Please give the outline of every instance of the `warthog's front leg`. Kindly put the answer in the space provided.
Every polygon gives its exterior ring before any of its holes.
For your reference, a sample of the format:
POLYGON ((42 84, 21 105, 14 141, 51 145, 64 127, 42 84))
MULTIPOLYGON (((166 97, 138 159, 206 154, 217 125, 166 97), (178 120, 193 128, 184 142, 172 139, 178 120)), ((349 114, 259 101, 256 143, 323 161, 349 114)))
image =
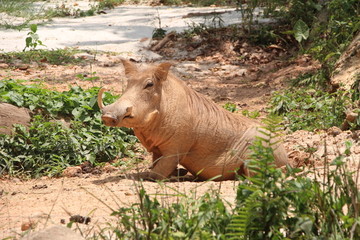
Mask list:
POLYGON ((177 171, 177 166, 179 162, 179 157, 177 156, 163 156, 155 160, 152 168, 150 172, 146 173, 143 174, 146 176, 141 176, 141 178, 155 180, 161 180, 169 178, 173 173, 177 171))

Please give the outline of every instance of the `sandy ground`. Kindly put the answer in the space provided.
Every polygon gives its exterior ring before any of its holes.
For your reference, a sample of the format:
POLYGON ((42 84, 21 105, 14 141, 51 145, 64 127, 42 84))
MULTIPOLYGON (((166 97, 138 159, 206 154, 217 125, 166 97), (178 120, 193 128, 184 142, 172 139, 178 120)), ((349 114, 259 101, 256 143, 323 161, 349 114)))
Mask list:
MULTIPOLYGON (((109 215, 121 207, 127 207, 138 200, 137 190, 140 183, 132 180, 121 179, 118 173, 96 176, 54 179, 55 178, 45 178, 27 181, 23 181, 18 179, 12 179, 8 181, 1 181, 0 213, 0 239, 10 236, 18 238, 25 233, 20 230, 24 225, 29 224, 39 230, 54 225, 60 225, 62 220, 67 224, 71 215, 78 215, 90 217, 91 221, 88 225, 82 224, 78 225, 84 236, 90 236, 93 232, 106 227, 108 223, 116 226, 116 218, 109 215)), ((235 187, 236 183, 232 181, 227 181, 222 183, 208 182, 179 182, 160 184, 149 182, 144 182, 143 186, 151 196, 155 196, 166 206, 174 201, 178 201, 185 196, 192 197, 200 197, 205 193, 211 191, 215 191, 220 193, 224 201, 233 204, 235 200, 235 187)))

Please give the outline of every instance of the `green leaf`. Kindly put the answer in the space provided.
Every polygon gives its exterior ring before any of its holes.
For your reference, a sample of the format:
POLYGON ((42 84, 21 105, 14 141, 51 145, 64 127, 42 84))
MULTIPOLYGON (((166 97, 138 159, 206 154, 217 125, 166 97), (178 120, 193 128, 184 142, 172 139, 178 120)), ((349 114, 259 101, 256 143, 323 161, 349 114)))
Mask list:
POLYGON ((27 37, 25 41, 26 41, 26 47, 30 47, 32 42, 32 37, 27 37))
POLYGON ((294 36, 296 40, 300 43, 302 40, 306 40, 309 36, 310 29, 309 28, 305 22, 300 19, 300 20, 297 21, 294 26, 294 36))
POLYGON ((18 106, 20 107, 23 106, 24 102, 24 100, 22 96, 19 93, 11 91, 9 93, 4 96, 6 96, 13 102, 18 106))
POLYGON ((37 30, 37 24, 31 24, 30 26, 30 30, 35 33, 37 30))
POLYGON ((81 108, 75 108, 72 110, 72 114, 75 118, 79 118, 82 114, 83 113, 83 109, 81 108))

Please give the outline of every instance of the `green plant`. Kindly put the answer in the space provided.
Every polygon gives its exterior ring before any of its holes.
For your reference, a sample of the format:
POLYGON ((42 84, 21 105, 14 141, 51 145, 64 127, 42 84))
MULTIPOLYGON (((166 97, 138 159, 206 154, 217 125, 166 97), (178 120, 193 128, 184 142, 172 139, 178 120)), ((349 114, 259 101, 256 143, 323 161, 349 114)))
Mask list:
POLYGON ((98 10, 105 9, 114 9, 116 5, 117 6, 120 5, 125 1, 123 0, 102 0, 100 1, 98 0, 98 10))
POLYGON ((5 62, 10 64, 16 59, 22 60, 20 62, 27 63, 35 62, 39 63, 44 62, 54 65, 74 64, 86 61, 80 58, 75 58, 75 54, 80 52, 77 50, 68 48, 66 49, 57 49, 53 50, 41 49, 31 51, 19 52, 14 52, 0 53, 0 58, 4 60, 5 62))
POLYGON ((301 129, 305 130, 324 129, 334 126, 340 126, 345 118, 345 112, 351 105, 351 101, 349 96, 346 92, 340 91, 333 93, 328 93, 320 90, 310 89, 291 89, 281 93, 274 94, 270 102, 270 112, 276 114, 284 116, 285 122, 285 126, 294 131, 301 129))
POLYGON ((165 37, 167 30, 165 30, 162 28, 156 28, 153 30, 152 37, 154 39, 161 39, 165 37))
POLYGON ((197 24, 193 22, 192 23, 188 23, 188 28, 187 28, 180 34, 186 38, 191 38, 195 36, 200 35, 208 34, 209 27, 204 23, 201 23, 197 24))
POLYGON ((32 7, 33 2, 36 2, 33 0, 22 0, 24 1, 16 0, 0 0, 0 12, 5 12, 13 16, 19 16, 19 13, 27 11, 32 7))
POLYGON ((242 113, 243 115, 248 117, 251 118, 255 119, 259 117, 260 117, 260 112, 256 110, 255 111, 243 110, 242 113))
MULTIPOLYGON (((8 174, 12 175, 23 174, 35 177, 43 175, 58 175, 66 166, 77 165, 87 160, 93 165, 110 161, 118 157, 127 156, 133 156, 132 146, 136 142, 136 138, 130 134, 130 130, 123 128, 108 128, 102 124, 100 118, 101 114, 96 103, 96 94, 100 88, 92 88, 88 90, 84 90, 79 87, 74 87, 69 91, 60 93, 44 89, 35 85, 22 85, 18 81, 4 80, 0 82, 0 101, 11 103, 15 105, 28 108, 37 114, 28 130, 22 126, 15 126, 13 136, 2 135, 0 139, 0 165, 3 174, 8 174), (57 118, 68 119, 69 126, 62 124, 57 118)), ((115 100, 115 96, 105 93, 104 101, 109 103, 115 100)))
POLYGON ((355 75, 353 83, 351 87, 351 88, 353 91, 352 96, 351 96, 353 101, 360 100, 360 73, 359 73, 355 75))
POLYGON ((308 52, 321 62, 324 70, 327 72, 327 79, 329 80, 333 70, 333 65, 354 37, 354 34, 360 30, 360 2, 355 0, 346 0, 342 1, 338 0, 331 0, 324 6, 325 8, 326 20, 323 19, 316 24, 314 24, 310 34, 311 43, 308 49, 308 52))
POLYGON ((229 103, 227 103, 222 107, 225 109, 231 112, 237 112, 238 110, 237 105, 233 103, 227 102, 229 103))
POLYGON ((94 85, 94 81, 101 79, 99 77, 95 75, 96 73, 97 72, 92 72, 90 75, 90 76, 83 74, 77 74, 76 77, 78 77, 80 80, 85 81, 89 81, 93 83, 94 85))
POLYGON ((321 69, 314 73, 306 73, 299 76, 295 78, 290 80, 290 84, 295 87, 299 87, 312 88, 325 91, 328 86, 328 78, 327 73, 325 70, 321 69))
POLYGON ((31 24, 29 28, 30 28, 30 30, 27 34, 28 37, 25 40, 25 44, 26 42, 25 48, 22 50, 24 51, 28 48, 31 50, 35 50, 37 46, 45 46, 39 38, 38 34, 36 33, 37 31, 37 24, 31 24))
POLYGON ((158 27, 154 28, 153 32, 152 33, 152 38, 155 39, 161 39, 165 37, 167 30, 163 29, 162 26, 160 14, 157 8, 157 14, 156 19, 158 22, 158 27))
MULTIPOLYGON (((146 193, 145 188, 141 185, 137 187, 138 191, 139 203, 134 204, 129 207, 124 207, 117 210, 113 211, 112 215, 118 217, 118 223, 112 231, 116 233, 116 239, 224 239, 225 228, 230 219, 230 214, 223 202, 216 192, 208 193, 199 198, 195 198, 193 194, 187 195, 179 193, 175 193, 181 200, 174 203, 165 203, 161 204, 156 197, 153 197, 146 193)), ((107 229, 104 229, 104 233, 100 235, 105 239, 107 229)))
POLYGON ((310 30, 306 23, 300 19, 295 23, 293 30, 294 32, 294 36, 297 41, 300 45, 301 49, 302 47, 301 43, 303 40, 307 40, 309 36, 310 30))
POLYGON ((278 134, 279 122, 277 118, 270 117, 266 121, 266 126, 263 131, 264 137, 259 138, 252 146, 252 154, 247 166, 256 175, 245 177, 246 181, 240 182, 238 187, 236 212, 227 228, 227 239, 315 239, 355 239, 360 233, 359 203, 360 193, 357 187, 358 182, 354 182, 354 176, 359 176, 360 163, 355 172, 347 170, 345 156, 349 155, 351 144, 345 142, 346 148, 344 154, 339 156, 331 163, 324 162, 324 170, 321 179, 315 169, 299 174, 302 170, 287 166, 287 172, 283 173, 279 168, 275 169, 273 151, 270 146, 277 144, 272 141, 278 134), (306 174, 315 174, 315 179, 308 178, 306 174))
POLYGON ((247 31, 250 32, 252 32, 254 25, 254 12, 257 7, 259 7, 260 3, 260 1, 258 0, 251 0, 246 3, 247 4, 242 4, 242 2, 238 1, 237 9, 240 11, 242 20, 242 28, 247 31))

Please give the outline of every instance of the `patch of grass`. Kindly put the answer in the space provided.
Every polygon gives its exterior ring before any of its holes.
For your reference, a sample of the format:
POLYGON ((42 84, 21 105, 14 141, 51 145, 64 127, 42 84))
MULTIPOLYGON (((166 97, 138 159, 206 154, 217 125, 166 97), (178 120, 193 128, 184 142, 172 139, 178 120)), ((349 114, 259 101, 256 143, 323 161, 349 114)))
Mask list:
MULTIPOLYGON (((0 174, 6 174, 15 175, 19 174, 34 177, 45 175, 58 175, 66 166, 77 165, 87 160, 93 165, 110 161, 118 157, 133 155, 132 147, 137 140, 127 128, 109 128, 103 125, 100 119, 101 114, 96 103, 96 99, 99 88, 92 88, 88 90, 84 90, 79 87, 74 87, 69 91, 61 93, 44 89, 36 85, 22 85, 19 81, 3 80, 0 84, 0 101, 10 103, 20 107, 29 108, 35 114, 29 130, 22 126, 15 126, 13 136, 1 135, 0 140, 0 174), (55 119, 60 118, 67 119, 70 124, 69 128, 55 119)), ((104 102, 113 102, 117 97, 105 92, 104 102)))
POLYGON ((124 0, 97 0, 98 4, 98 8, 99 10, 104 9, 111 9, 115 8, 115 7, 120 5, 123 4, 124 0))
POLYGON ((31 13, 35 0, 0 0, 0 12, 3 12, 8 14, 11 16, 21 17, 28 18, 33 16, 33 14, 31 13))
POLYGON ((16 52, 0 53, 0 58, 4 60, 5 62, 10 64, 16 59, 21 60, 21 62, 25 63, 38 62, 36 63, 44 62, 55 65, 72 64, 77 64, 85 60, 79 58, 75 58, 74 55, 80 51, 68 48, 66 49, 59 49, 53 50, 41 49, 29 51, 21 52, 16 52))
POLYGON ((34 3, 36 2, 39 3, 39 1, 31 0, 0 0, 0 12, 4 13, 12 17, 15 17, 17 22, 15 25, 12 21, 12 18, 8 19, 0 19, 0 27, 3 27, 7 29, 13 29, 20 30, 29 26, 29 23, 34 20, 43 19, 48 19, 52 16, 47 16, 47 11, 42 8, 44 7, 36 7, 34 3))

